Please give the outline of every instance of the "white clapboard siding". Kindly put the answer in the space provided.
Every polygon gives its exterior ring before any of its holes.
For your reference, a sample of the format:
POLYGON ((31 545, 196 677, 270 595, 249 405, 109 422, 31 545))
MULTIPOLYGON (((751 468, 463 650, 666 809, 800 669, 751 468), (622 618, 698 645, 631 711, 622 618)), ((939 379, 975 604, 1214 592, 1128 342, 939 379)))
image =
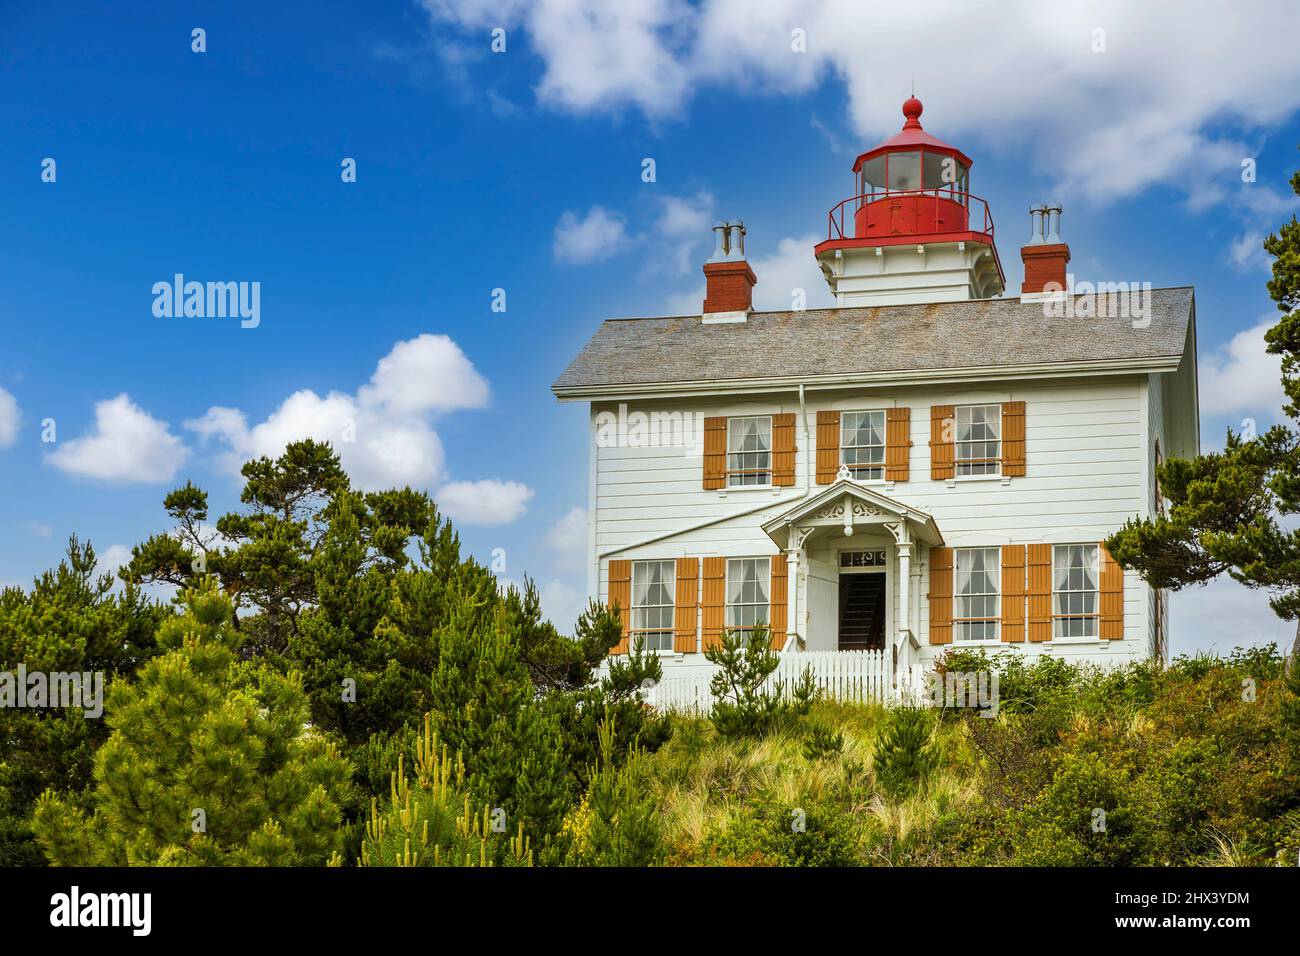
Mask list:
MULTIPOLYGON (((944 534, 969 532, 1008 536, 1013 540, 1049 540, 1054 528, 1089 526, 1114 531, 1129 517, 1147 511, 1151 493, 1143 459, 1149 452, 1145 381, 1025 383, 1005 392, 981 386, 873 390, 855 399, 820 400, 810 395, 806 417, 813 432, 818 410, 905 406, 911 407, 911 481, 896 483, 889 496, 933 514, 944 534), (953 487, 929 480, 930 405, 1025 400, 1028 472, 1004 487, 998 483, 958 483, 953 487)), ((691 448, 633 447, 596 448, 594 503, 596 551, 631 546, 641 558, 715 554, 729 556, 770 554, 774 548, 759 528, 763 512, 781 510, 780 501, 795 499, 801 491, 809 449, 803 440, 801 419, 796 418, 796 485, 779 491, 730 489, 725 495, 702 488, 702 417, 801 412, 796 401, 704 401, 674 404, 673 408, 694 413, 698 433, 691 448), (761 514, 732 523, 726 517, 757 506, 761 514), (713 519, 723 523, 688 532, 684 529, 713 519), (650 546, 639 543, 668 534, 650 546)), ((631 410, 656 411, 655 403, 631 402, 631 410)))
MULTIPOLYGON (((809 392, 806 413, 810 434, 805 437, 803 414, 795 397, 686 400, 662 404, 645 400, 628 402, 630 410, 692 412, 693 439, 687 448, 614 446, 594 449, 590 577, 596 598, 608 597, 608 560, 770 556, 777 548, 760 527, 803 496, 819 411, 910 407, 910 480, 877 488, 889 498, 932 515, 948 546, 994 546, 1007 543, 1100 541, 1132 517, 1154 511, 1153 448, 1157 436, 1184 447, 1183 427, 1174 431, 1165 399, 1166 376, 1136 376, 1103 380, 1067 379, 1054 382, 865 388, 858 394, 809 392), (1006 481, 930 480, 931 406, 1008 401, 1025 401, 1027 474, 1006 481), (796 413, 796 484, 778 489, 703 489, 702 484, 703 419, 707 416, 763 415, 796 413)), ((1150 591, 1134 572, 1126 572, 1124 598, 1125 640, 1106 649, 1107 660, 1144 653, 1155 624, 1150 591)), ((925 548, 913 553, 915 609, 912 629, 927 662, 939 651, 928 644, 929 567, 925 548)), ((818 684, 840 696, 866 681, 861 662, 846 662, 838 657, 817 662, 818 684)), ((666 661, 663 697, 688 702, 708 701, 707 680, 680 676, 680 670, 700 670, 689 658, 680 669, 666 661), (677 679, 688 681, 680 687, 667 685, 677 679)), ((899 583, 895 562, 889 569, 895 614, 899 583)), ((815 537, 807 559, 811 567, 820 541, 815 537)), ((1024 646, 1026 652, 1041 653, 1041 646, 1024 646)), ((806 492, 814 495, 822 488, 814 483, 806 492)))

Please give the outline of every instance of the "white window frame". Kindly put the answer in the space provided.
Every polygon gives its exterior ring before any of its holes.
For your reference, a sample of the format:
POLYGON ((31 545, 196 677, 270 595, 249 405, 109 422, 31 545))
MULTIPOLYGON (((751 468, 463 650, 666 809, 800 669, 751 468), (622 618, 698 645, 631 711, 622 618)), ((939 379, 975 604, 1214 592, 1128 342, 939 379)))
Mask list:
POLYGON ((1094 543, 1053 544, 1051 575, 1052 579, 1052 638, 1068 640, 1091 640, 1100 638, 1100 548, 1094 543), (1093 588, 1058 587, 1058 555, 1064 554, 1067 561, 1070 548, 1081 548, 1092 553, 1091 570, 1094 583, 1093 588), (1092 611, 1059 611, 1058 595, 1077 595, 1092 595, 1092 611), (1077 628, 1072 625, 1083 623, 1083 628, 1077 628), (1083 633, 1065 633, 1079 629, 1083 633))
MULTIPOLYGON (((1002 406, 998 403, 978 403, 956 406, 953 419, 954 475, 958 479, 1000 478, 1002 471, 1002 406), (969 418, 974 409, 994 410, 993 427, 996 435, 992 438, 961 439, 963 412, 969 418), (980 444, 986 453, 990 442, 995 446, 995 455, 963 455, 963 451, 973 450, 969 446, 980 444)), ((991 423, 987 418, 981 424, 986 427, 991 423)), ((967 427, 975 424, 967 420, 967 427)))
POLYGON ((727 419, 726 470, 728 488, 772 488, 773 472, 773 431, 771 415, 733 416, 727 419), (765 451, 733 451, 732 444, 733 428, 737 423, 758 420, 767 422, 767 447, 765 451), (733 468, 733 456, 766 455, 766 468, 751 469, 733 468), (765 480, 748 480, 753 478, 764 478, 765 480))
POLYGON ((631 625, 629 629, 629 645, 633 647, 638 636, 643 640, 643 650, 660 653, 672 652, 674 648, 676 582, 675 578, 676 562, 671 559, 659 560, 640 560, 632 562, 631 601, 631 625), (647 573, 652 565, 668 566, 667 591, 668 603, 638 603, 638 572, 647 573), (661 622, 656 628, 649 625, 650 612, 657 612, 661 622), (662 624, 662 616, 665 612, 668 623, 666 627, 662 624))
POLYGON ((740 557, 727 559, 724 587, 724 619, 726 628, 730 631, 752 631, 757 625, 770 626, 771 586, 771 557, 740 557), (733 602, 731 583, 738 567, 744 563, 755 563, 759 565, 757 579, 761 583, 766 595, 766 600, 760 602, 748 601, 733 602), (756 622, 749 625, 736 625, 733 608, 751 607, 762 609, 755 612, 756 622))
POLYGON ((884 481, 888 447, 887 420, 887 412, 883 409, 862 409, 841 412, 839 430, 840 464, 848 467, 855 480, 862 481, 884 481), (881 443, 877 445, 845 445, 845 420, 848 415, 879 415, 881 443), (852 449, 871 449, 876 447, 880 449, 880 463, 852 464, 847 461, 847 450, 852 449), (878 471, 879 475, 859 477, 858 472, 867 470, 878 471))
POLYGON ((953 639, 954 643, 973 644, 993 643, 1000 641, 1001 593, 1001 547, 983 547, 955 548, 953 558, 953 639), (975 551, 985 552, 986 570, 988 566, 989 555, 992 554, 992 567, 986 574, 992 585, 992 591, 983 591, 967 595, 962 594, 962 574, 961 565, 961 556, 975 551), (982 598, 993 596, 993 610, 991 615, 974 616, 958 613, 963 601, 970 598, 982 598), (985 632, 982 636, 970 637, 971 625, 979 625, 985 632), (991 636, 987 633, 991 624, 991 636))

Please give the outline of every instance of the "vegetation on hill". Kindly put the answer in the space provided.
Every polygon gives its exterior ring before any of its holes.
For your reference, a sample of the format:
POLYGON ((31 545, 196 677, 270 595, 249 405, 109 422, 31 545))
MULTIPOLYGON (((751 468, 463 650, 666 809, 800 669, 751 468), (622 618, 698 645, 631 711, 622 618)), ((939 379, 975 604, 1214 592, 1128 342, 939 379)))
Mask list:
POLYGON ((947 665, 965 673, 990 668, 999 674, 1000 711, 992 719, 975 710, 896 709, 821 701, 759 737, 724 736, 707 718, 678 718, 672 739, 640 767, 641 787, 664 808, 659 862, 670 865, 1258 865, 1293 864, 1300 847, 1300 681, 1274 648, 1237 654, 1227 660, 1184 657, 1167 669, 1148 663, 1105 674, 1049 659, 1029 667, 1010 653, 988 660, 968 654, 949 654, 947 665), (827 727, 842 739, 826 745, 827 727))

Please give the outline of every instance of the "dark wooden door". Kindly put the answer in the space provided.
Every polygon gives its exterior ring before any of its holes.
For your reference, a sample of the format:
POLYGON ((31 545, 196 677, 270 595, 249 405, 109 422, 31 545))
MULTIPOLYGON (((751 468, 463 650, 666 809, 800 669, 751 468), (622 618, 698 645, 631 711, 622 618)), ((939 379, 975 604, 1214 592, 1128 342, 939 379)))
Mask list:
POLYGON ((884 649, 886 607, 885 602, 886 575, 877 573, 864 574, 840 574, 839 579, 839 650, 884 649))

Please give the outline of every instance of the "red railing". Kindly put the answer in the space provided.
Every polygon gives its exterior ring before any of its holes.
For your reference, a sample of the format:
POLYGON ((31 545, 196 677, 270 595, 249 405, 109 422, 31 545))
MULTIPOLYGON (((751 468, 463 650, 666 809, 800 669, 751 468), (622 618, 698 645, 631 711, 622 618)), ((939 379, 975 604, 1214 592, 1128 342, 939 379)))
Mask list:
POLYGON ((866 193, 843 200, 831 209, 828 215, 828 240, 890 238, 912 235, 930 235, 954 232, 973 232, 987 236, 992 245, 994 237, 994 225, 987 202, 971 194, 948 188, 866 193), (903 226, 872 232, 873 228, 887 224, 892 217, 900 218, 903 226), (853 221, 852 234, 846 234, 846 210, 851 210, 853 221), (973 220, 982 224, 980 228, 973 228, 973 220))

